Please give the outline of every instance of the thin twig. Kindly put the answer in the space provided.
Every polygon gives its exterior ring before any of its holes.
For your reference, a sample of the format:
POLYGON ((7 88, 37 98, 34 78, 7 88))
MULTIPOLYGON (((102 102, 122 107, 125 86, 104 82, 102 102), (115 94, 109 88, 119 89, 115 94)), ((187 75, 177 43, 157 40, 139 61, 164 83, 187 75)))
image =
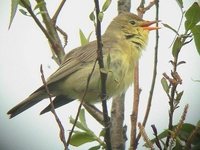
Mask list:
POLYGON ((56 23, 58 16, 62 9, 66 1, 67 0, 62 0, 58 8, 52 18, 53 23, 56 24, 56 23))
MULTIPOLYGON (((101 94, 102 106, 104 119, 105 129, 105 135, 104 139, 106 143, 106 149, 109 150, 111 149, 110 132, 110 121, 108 116, 107 103, 106 98, 107 100, 106 91, 106 84, 107 74, 100 71, 101 81, 101 94)), ((96 12, 96 29, 97 47, 97 57, 100 70, 104 68, 103 55, 102 47, 103 47, 101 36, 101 23, 99 19, 99 14, 100 10, 99 6, 99 2, 98 0, 94 0, 96 12)))
POLYGON ((68 42, 68 37, 67 33, 63 31, 60 27, 56 26, 56 28, 60 33, 63 37, 64 39, 64 43, 63 47, 65 48, 68 42))
POLYGON ((155 149, 152 142, 150 140, 147 135, 143 125, 139 122, 138 125, 139 129, 144 140, 151 150, 154 150, 155 149))
MULTIPOLYGON (((154 61, 153 74, 151 86, 149 94, 147 106, 144 118, 142 124, 145 128, 146 122, 147 122, 151 107, 154 90, 155 84, 156 83, 157 71, 158 56, 158 52, 159 36, 159 32, 160 31, 156 30, 156 37, 155 37, 156 39, 154 53, 154 61)), ((159 2, 160 1, 156 0, 157 3, 153 3, 156 4, 156 20, 159 20, 159 2)), ((138 143, 141 135, 140 134, 140 133, 137 136, 137 141, 138 143)), ((156 26, 158 26, 158 23, 156 23, 156 26)), ((152 6, 152 3, 151 4, 152 6)))
POLYGON ((138 16, 142 17, 144 13, 150 9, 150 8, 156 4, 158 0, 149 1, 151 2, 145 7, 144 8, 145 0, 141 0, 141 2, 138 8, 137 7, 138 15, 138 16))
POLYGON ((63 146, 64 144, 64 149, 66 150, 68 149, 68 145, 67 145, 65 137, 65 133, 64 128, 57 114, 56 113, 52 98, 52 96, 48 88, 44 75, 42 66, 41 64, 40 68, 42 83, 43 81, 44 86, 49 98, 51 107, 51 111, 53 114, 58 125, 60 130, 60 135, 59 133, 60 137, 59 135, 61 142, 62 140, 63 146))
POLYGON ((90 80, 95 69, 96 64, 97 60, 95 60, 93 67, 90 74, 88 76, 85 90, 83 95, 79 106, 78 109, 75 119, 74 123, 68 137, 67 144, 67 146, 69 146, 72 134, 74 131, 74 129, 78 120, 79 115, 81 110, 81 108, 84 102, 85 97, 87 93, 89 86, 90 80))
POLYGON ((151 125, 152 129, 154 133, 155 138, 155 142, 157 146, 159 149, 160 150, 162 150, 162 148, 158 137, 157 130, 155 126, 156 125, 151 125))

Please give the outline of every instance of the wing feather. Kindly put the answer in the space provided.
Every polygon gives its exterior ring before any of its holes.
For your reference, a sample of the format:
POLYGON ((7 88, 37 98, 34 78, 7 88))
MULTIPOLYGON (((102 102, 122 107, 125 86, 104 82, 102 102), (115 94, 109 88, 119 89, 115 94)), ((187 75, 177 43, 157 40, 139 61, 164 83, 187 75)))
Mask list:
POLYGON ((47 83, 48 84, 50 84, 57 81, 62 79, 70 75, 78 70, 88 63, 89 63, 96 60, 97 55, 96 51, 97 51, 96 41, 93 41, 84 46, 74 49, 68 53, 65 57, 63 62, 57 70, 48 78, 47 83))

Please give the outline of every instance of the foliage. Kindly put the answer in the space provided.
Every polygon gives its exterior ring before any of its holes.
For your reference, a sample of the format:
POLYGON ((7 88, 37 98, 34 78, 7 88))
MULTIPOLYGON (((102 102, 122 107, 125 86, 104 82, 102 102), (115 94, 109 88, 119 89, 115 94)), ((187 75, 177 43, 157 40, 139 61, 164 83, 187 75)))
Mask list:
MULTIPOLYGON (((86 143, 90 142, 94 142, 95 141, 99 143, 100 144, 94 147, 92 147, 89 149, 96 150, 94 149, 99 149, 100 147, 105 148, 105 143, 100 139, 102 138, 99 138, 104 136, 104 130, 102 130, 102 132, 98 135, 100 136, 96 136, 94 132, 90 130, 86 122, 85 116, 85 112, 83 108, 80 112, 79 117, 79 121, 77 121, 76 126, 76 127, 81 130, 78 130, 74 131, 74 133, 70 141, 70 144, 74 146, 79 146, 86 143)), ((74 124, 75 120, 71 117, 70 118, 70 123, 74 124)))

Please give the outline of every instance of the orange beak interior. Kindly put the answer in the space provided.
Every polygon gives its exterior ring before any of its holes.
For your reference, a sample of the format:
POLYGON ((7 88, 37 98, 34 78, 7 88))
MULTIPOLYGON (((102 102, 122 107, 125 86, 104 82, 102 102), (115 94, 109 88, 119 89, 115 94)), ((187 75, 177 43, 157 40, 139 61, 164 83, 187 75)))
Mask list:
POLYGON ((146 21, 142 22, 140 26, 145 30, 150 30, 148 31, 160 29, 161 28, 156 26, 154 27, 150 26, 150 25, 160 22, 158 21, 146 21))

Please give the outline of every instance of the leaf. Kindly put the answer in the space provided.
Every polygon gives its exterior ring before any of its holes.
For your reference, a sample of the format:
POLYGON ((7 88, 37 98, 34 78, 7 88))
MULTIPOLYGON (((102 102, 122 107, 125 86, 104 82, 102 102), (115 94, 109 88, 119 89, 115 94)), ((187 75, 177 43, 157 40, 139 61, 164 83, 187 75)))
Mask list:
POLYGON ((96 141, 96 140, 92 135, 85 132, 81 132, 77 131, 77 132, 73 134, 70 140, 70 144, 77 147, 83 144, 90 142, 96 141))
POLYGON ((88 149, 89 150, 99 150, 101 147, 101 145, 97 145, 99 146, 95 146, 88 149))
POLYGON ((175 57, 177 57, 178 53, 179 53, 182 46, 181 37, 178 36, 175 41, 172 48, 172 55, 175 57))
POLYGON ((79 34, 81 45, 82 46, 83 46, 89 43, 88 39, 86 37, 82 31, 83 30, 79 29, 79 34))
POLYGON ((98 17, 99 21, 102 22, 104 14, 103 12, 99 12, 98 17))
MULTIPOLYGON (((30 7, 31 7, 31 4, 29 0, 24 0, 25 3, 30 7)), ((23 7, 24 9, 25 7, 21 1, 22 0, 19 0, 19 5, 23 7)))
POLYGON ((85 110, 83 109, 82 108, 79 115, 79 119, 81 123, 86 127, 84 128, 88 128, 86 123, 85 116, 85 110))
POLYGON ((19 9, 19 10, 23 15, 28 16, 27 10, 26 12, 24 9, 19 9))
POLYGON ((103 128, 99 134, 99 137, 102 137, 100 136, 104 137, 105 136, 105 132, 106 132, 104 128, 103 128))
POLYGON ((161 24, 165 25, 163 26, 171 30, 177 34, 178 35, 180 34, 173 28, 169 25, 164 23, 161 24))
POLYGON ((181 0, 176 0, 176 1, 181 9, 183 8, 183 1, 181 0))
POLYGON ((36 15, 42 14, 46 14, 48 12, 44 11, 39 11, 36 15))
POLYGON ((90 20, 94 22, 95 20, 95 18, 94 11, 92 11, 89 16, 90 20))
MULTIPOLYGON (((188 123, 185 123, 183 124, 178 136, 181 140, 186 141, 189 136, 195 128, 196 127, 192 124, 188 123)), ((166 138, 168 136, 168 132, 172 133, 173 135, 173 131, 166 130, 164 131, 158 135, 158 139, 160 140, 166 138)), ((200 141, 200 131, 199 131, 196 136, 195 135, 193 142, 192 140, 192 144, 196 144, 195 145, 200 141)), ((153 143, 155 143, 156 139, 157 138, 155 138, 150 141, 153 143)), ((174 129, 178 126, 176 124, 173 129, 174 129)), ((146 144, 143 146, 147 146, 146 144)))
POLYGON ((102 7, 102 12, 105 12, 107 10, 111 3, 111 0, 106 0, 102 7))
POLYGON ((182 96, 184 92, 183 90, 182 92, 178 93, 176 98, 176 102, 177 100, 179 102, 182 97, 182 96))
POLYGON ((200 12, 200 7, 196 1, 194 4, 193 2, 193 5, 186 11, 185 15, 186 19, 185 23, 185 27, 187 31, 193 28, 200 20, 200 14, 199 16, 200 12))
MULTIPOLYGON (((81 122, 77 121, 76 123, 76 127, 85 131, 88 131, 88 127, 87 129, 81 122)), ((75 119, 73 119, 70 115, 70 123, 73 124, 75 123, 75 119)))
POLYGON ((12 23, 16 13, 18 7, 19 1, 20 0, 12 0, 11 3, 11 13, 10 18, 9 27, 8 28, 10 29, 12 23))
POLYGON ((34 8, 34 10, 35 10, 45 5, 46 3, 43 1, 42 1, 38 3, 37 4, 34 8))
POLYGON ((88 43, 89 42, 92 34, 93 32, 94 31, 90 32, 89 36, 87 38, 88 43))
POLYGON ((170 92, 169 91, 169 86, 166 79, 164 77, 161 79, 161 83, 163 88, 166 93, 170 92))
POLYGON ((193 29, 192 27, 192 30, 191 30, 193 34, 194 38, 194 40, 196 47, 197 51, 199 54, 200 56, 200 25, 196 25, 193 29))

